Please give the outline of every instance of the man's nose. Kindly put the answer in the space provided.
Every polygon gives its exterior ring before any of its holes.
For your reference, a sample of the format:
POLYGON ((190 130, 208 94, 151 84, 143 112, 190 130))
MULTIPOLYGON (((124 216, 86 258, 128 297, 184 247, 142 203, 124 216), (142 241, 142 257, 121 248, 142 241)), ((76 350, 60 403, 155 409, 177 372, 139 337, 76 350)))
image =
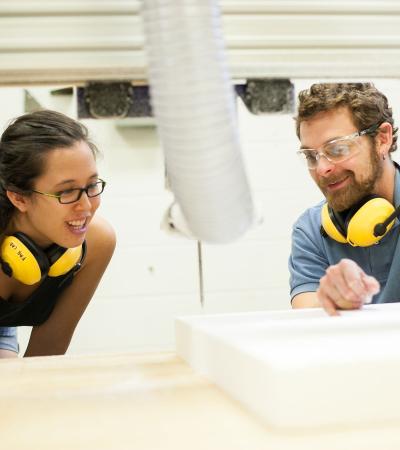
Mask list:
POLYGON ((330 161, 328 159, 323 153, 320 153, 317 161, 316 172, 320 175, 324 175, 330 172, 334 169, 335 165, 330 161))

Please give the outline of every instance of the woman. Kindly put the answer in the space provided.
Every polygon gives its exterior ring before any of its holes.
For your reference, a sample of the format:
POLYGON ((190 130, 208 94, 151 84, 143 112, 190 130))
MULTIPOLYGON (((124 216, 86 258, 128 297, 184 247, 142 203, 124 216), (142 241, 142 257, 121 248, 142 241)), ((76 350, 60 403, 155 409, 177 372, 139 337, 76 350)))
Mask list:
POLYGON ((105 184, 99 177, 96 166, 96 146, 89 140, 87 129, 80 123, 58 112, 46 110, 20 116, 9 125, 2 135, 0 142, 0 266, 0 357, 18 356, 16 326, 33 326, 25 356, 64 354, 68 347, 76 326, 93 295, 114 251, 115 237, 113 230, 105 220, 95 216, 105 184))

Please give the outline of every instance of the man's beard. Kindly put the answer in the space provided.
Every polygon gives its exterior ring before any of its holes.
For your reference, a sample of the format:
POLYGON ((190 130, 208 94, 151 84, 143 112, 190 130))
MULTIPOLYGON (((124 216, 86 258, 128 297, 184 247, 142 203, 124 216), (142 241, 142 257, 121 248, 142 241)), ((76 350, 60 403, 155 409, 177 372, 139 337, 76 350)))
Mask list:
MULTIPOLYGON (((346 176, 350 177, 351 180, 349 184, 337 192, 329 193, 326 188, 327 183, 325 182, 323 186, 319 185, 319 186, 325 197, 330 207, 334 210, 339 212, 348 209, 366 196, 372 194, 377 181, 381 176, 383 171, 378 154, 373 147, 370 152, 370 172, 367 177, 359 181, 356 180, 353 172, 349 171, 342 174, 341 177, 346 176)), ((326 180, 330 183, 335 180, 326 180)))

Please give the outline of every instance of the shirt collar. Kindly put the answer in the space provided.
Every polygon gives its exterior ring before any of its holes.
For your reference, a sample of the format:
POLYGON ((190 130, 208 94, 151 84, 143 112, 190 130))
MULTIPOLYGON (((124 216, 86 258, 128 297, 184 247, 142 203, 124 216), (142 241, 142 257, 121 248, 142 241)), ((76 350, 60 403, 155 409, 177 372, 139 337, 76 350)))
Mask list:
POLYGON ((400 167, 395 161, 395 170, 394 191, 394 205, 396 209, 400 204, 400 167))

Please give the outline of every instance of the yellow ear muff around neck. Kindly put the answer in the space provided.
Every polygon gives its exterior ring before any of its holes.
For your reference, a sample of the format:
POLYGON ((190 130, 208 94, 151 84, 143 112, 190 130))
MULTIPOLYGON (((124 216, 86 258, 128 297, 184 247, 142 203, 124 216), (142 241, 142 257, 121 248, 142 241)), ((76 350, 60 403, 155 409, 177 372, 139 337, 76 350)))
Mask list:
POLYGON ((382 239, 393 226, 395 219, 394 219, 387 225, 385 233, 380 236, 376 236, 374 233, 376 225, 384 222, 395 210, 394 206, 384 198, 376 197, 377 198, 372 198, 351 214, 348 220, 347 229, 347 240, 350 245, 364 247, 372 245, 378 242, 382 239))
POLYGON ((56 277, 63 275, 75 268, 79 268, 86 254, 86 242, 79 246, 74 248, 66 248, 53 244, 48 249, 43 249, 22 232, 17 232, 12 235, 4 237, 0 250, 1 254, 0 263, 3 272, 24 284, 31 285, 35 284, 41 281, 45 276, 56 277))
POLYGON ((394 215, 396 210, 392 204, 384 198, 371 195, 364 198, 345 213, 335 213, 326 202, 321 209, 321 226, 324 232, 332 239, 343 244, 347 243, 354 246, 366 247, 375 244, 387 234, 394 224, 395 216, 392 221, 390 215, 394 215), (380 234, 375 233, 378 227, 388 220, 391 220, 384 228, 384 231, 380 234))

